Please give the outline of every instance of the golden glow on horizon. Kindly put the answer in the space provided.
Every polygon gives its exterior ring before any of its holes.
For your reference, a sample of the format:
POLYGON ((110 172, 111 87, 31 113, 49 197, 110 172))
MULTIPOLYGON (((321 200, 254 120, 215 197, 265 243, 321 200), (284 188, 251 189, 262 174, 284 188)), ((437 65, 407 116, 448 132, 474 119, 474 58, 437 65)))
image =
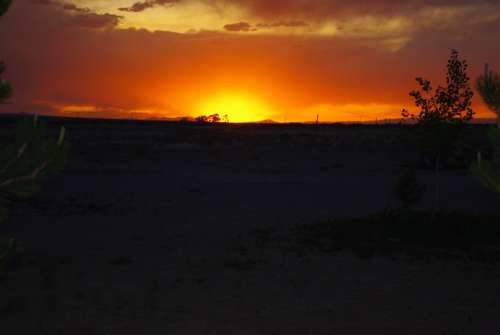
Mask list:
POLYGON ((218 114, 223 118, 226 114, 228 117, 230 122, 238 123, 262 121, 268 119, 272 119, 274 114, 270 108, 263 101, 249 93, 241 92, 224 92, 205 99, 199 105, 194 116, 218 114))
POLYGON ((61 106, 53 106, 57 108, 61 113, 68 114, 73 114, 90 112, 94 112, 97 110, 95 106, 89 105, 63 105, 61 106))

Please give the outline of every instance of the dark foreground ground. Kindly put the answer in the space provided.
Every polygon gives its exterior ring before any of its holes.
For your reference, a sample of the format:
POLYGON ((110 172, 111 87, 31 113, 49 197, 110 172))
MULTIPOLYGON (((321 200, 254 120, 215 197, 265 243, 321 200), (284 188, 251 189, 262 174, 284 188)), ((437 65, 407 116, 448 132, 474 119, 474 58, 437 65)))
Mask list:
MULTIPOLYGON (((500 267, 497 263, 478 262, 465 258, 451 259, 385 257, 359 258, 350 251, 297 253, 254 244, 255 232, 315 223, 320 220, 365 216, 394 205, 393 187, 397 176, 405 166, 416 162, 416 155, 400 137, 406 130, 400 127, 294 126, 208 126, 186 124, 89 121, 51 119, 49 126, 67 125, 67 139, 71 144, 68 164, 63 173, 45 180, 43 190, 29 202, 15 205, 8 221, 0 227, 1 235, 15 237, 26 246, 21 264, 0 286, 0 332, 7 334, 403 334, 498 334, 500 330, 500 267)), ((481 215, 499 215, 499 201, 462 168, 443 172, 442 208, 481 215)), ((484 126, 466 130, 470 147, 485 147, 484 126)), ((1 119, 1 141, 10 139, 12 127, 10 119, 1 119)), ((433 173, 422 168, 417 174, 430 188, 433 173)), ((431 206, 427 199, 420 207, 431 206)))

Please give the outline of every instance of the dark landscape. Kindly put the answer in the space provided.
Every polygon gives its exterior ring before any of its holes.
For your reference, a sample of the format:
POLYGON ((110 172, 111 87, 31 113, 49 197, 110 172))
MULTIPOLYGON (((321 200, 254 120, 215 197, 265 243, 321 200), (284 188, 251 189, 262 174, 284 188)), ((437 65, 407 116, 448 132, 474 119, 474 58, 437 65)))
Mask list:
MULTIPOLYGON (((497 334, 500 327, 500 227, 499 197, 485 188, 469 170, 478 150, 487 158, 491 150, 484 125, 467 125, 464 134, 464 146, 442 167, 440 212, 430 224, 429 215, 433 202, 434 170, 423 162, 408 137, 412 126, 396 125, 212 124, 43 118, 53 138, 64 125, 69 151, 65 168, 59 174, 43 178, 41 191, 28 200, 12 202, 8 219, 2 225, 2 236, 13 236, 20 245, 0 285, 0 322, 2 334, 415 334, 497 334), (394 191, 399 177, 409 167, 416 167, 416 175, 424 187, 423 199, 411 209, 402 209, 394 191)), ((16 117, 3 115, 0 119, 0 142, 13 142, 16 117)))

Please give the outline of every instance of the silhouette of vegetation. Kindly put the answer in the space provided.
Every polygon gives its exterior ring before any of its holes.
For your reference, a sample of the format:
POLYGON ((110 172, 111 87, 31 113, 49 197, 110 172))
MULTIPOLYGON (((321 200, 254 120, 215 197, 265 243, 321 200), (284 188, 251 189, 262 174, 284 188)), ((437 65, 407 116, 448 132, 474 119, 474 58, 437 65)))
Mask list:
POLYGON ((491 161, 483 160, 480 152, 478 153, 478 157, 476 162, 472 164, 471 169, 472 173, 489 189, 494 192, 498 193, 500 196, 500 132, 495 128, 491 128, 488 133, 491 143, 493 147, 493 157, 491 161))
POLYGON ((207 116, 205 115, 204 115, 196 117, 196 122, 203 123, 217 123, 221 121, 221 116, 220 118, 219 114, 215 114, 207 116))
POLYGON ((376 215, 351 219, 329 220, 299 225, 284 229, 257 230, 252 233, 251 244, 263 248, 277 249, 302 257, 313 252, 335 253, 345 250, 350 250, 360 258, 369 258, 377 256, 413 260, 452 259, 450 260, 464 259, 486 263, 500 263, 500 227, 498 223, 499 216, 477 216, 459 212, 441 212, 437 213, 435 222, 430 222, 426 219, 429 212, 412 210, 407 211, 393 210, 387 210, 376 215))
POLYGON ((500 76, 496 73, 490 70, 488 64, 486 64, 485 67, 484 75, 480 76, 476 81, 476 87, 480 95, 487 106, 491 110, 497 114, 497 128, 500 128, 500 76))
MULTIPOLYGON (((5 66, 3 62, 0 62, 0 103, 2 103, 11 96, 12 92, 12 89, 9 83, 2 78, 2 75, 5 71, 5 66)), ((1 16, 7 11, 11 4, 12 0, 0 0, 0 16, 1 16)))
MULTIPOLYGON (((0 77, 0 98, 0 103, 2 103, 11 96, 12 92, 12 88, 11 88, 10 84, 0 77)), ((5 70, 5 66, 2 61, 1 63, 0 61, 0 76, 3 75, 2 74, 5 70)))
POLYGON ((33 119, 25 118, 20 121, 17 126, 16 139, 14 143, 9 145, 5 145, 0 154, 0 162, 3 162, 0 168, 0 198, 3 201, 10 199, 20 199, 29 197, 38 190, 39 179, 49 173, 57 171, 61 169, 64 163, 67 152, 67 145, 64 141, 65 133, 65 127, 61 128, 57 141, 45 139, 45 126, 39 121, 37 115, 33 119))
POLYGON ((10 6, 12 2, 12 0, 0 0, 0 16, 1 16, 7 11, 10 6))
POLYGON ((10 267, 16 263, 16 257, 20 254, 21 250, 20 246, 14 238, 10 238, 8 239, 0 239, 0 281, 7 272, 10 267))
POLYGON ((408 168, 399 176, 396 183, 395 192, 397 198, 405 210, 410 209, 421 201, 423 194, 424 190, 424 186, 420 183, 416 175, 414 168, 408 168))
MULTIPOLYGON (((40 178, 52 172, 60 170, 64 163, 68 147, 64 141, 65 131, 64 126, 60 131, 59 137, 57 141, 45 139, 45 128, 41 122, 39 122, 36 115, 32 120, 27 118, 20 120, 17 126, 16 137, 15 142, 9 145, 4 145, 0 151, 0 222, 4 219, 7 213, 8 205, 13 201, 25 199, 30 196, 38 190, 40 178)), ((0 243, 0 263, 5 262, 7 257, 12 253, 13 247, 17 246, 14 241, 9 238, 8 242, 4 242, 0 243)))
POLYGON ((187 123, 192 122, 192 119, 189 117, 183 117, 179 119, 179 122, 182 123, 187 123))
POLYGON ((486 63, 484 74, 477 79, 476 86, 481 96, 488 107, 497 114, 497 128, 493 128, 489 129, 488 133, 490 141, 493 147, 493 157, 491 161, 483 160, 481 152, 478 153, 477 161, 472 165, 471 170, 472 172, 487 188, 500 195, 500 76, 489 69, 488 65, 486 63))
POLYGON ((434 206, 432 220, 438 210, 440 197, 440 171, 442 166, 454 151, 458 143, 465 124, 473 119, 472 99, 474 94, 469 83, 470 79, 467 74, 468 63, 460 58, 457 50, 452 50, 447 66, 446 86, 439 86, 434 90, 429 80, 420 77, 415 78, 421 89, 409 92, 420 112, 414 115, 404 108, 402 112, 402 118, 412 120, 416 123, 415 128, 416 132, 415 137, 417 145, 424 158, 432 163, 435 173, 434 206))

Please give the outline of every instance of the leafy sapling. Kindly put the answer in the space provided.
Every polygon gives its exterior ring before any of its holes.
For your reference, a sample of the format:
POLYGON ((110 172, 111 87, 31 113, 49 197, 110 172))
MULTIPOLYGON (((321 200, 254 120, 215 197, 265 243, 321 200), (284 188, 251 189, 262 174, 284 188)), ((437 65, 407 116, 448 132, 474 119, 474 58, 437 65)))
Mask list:
POLYGON ((464 125, 473 119, 472 99, 474 94, 469 83, 470 79, 467 74, 468 65, 466 61, 459 58, 458 51, 452 50, 447 66, 446 86, 439 86, 434 90, 430 81, 421 77, 415 78, 421 89, 411 91, 410 94, 419 110, 418 114, 411 113, 404 108, 401 115, 405 119, 410 119, 415 122, 416 138, 418 147, 424 157, 431 161, 434 167, 435 174, 434 205, 431 221, 433 221, 439 206, 440 196, 440 173, 442 166, 454 150, 462 133, 464 125))

